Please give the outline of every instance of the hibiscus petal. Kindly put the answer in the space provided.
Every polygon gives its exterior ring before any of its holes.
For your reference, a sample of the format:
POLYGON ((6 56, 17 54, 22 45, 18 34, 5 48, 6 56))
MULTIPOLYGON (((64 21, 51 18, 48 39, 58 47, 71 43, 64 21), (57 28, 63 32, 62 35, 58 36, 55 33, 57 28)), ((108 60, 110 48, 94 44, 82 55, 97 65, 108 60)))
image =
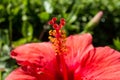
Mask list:
POLYGON ((96 48, 92 50, 82 59, 80 67, 76 69, 75 76, 76 79, 74 80, 79 80, 80 76, 81 77, 85 79, 96 80, 102 79, 100 80, 116 80, 120 79, 120 75, 119 77, 120 73, 120 52, 114 50, 109 47, 100 47, 96 48))
POLYGON ((14 70, 12 73, 7 76, 5 80, 38 80, 36 78, 31 75, 26 74, 21 68, 17 68, 19 69, 14 70))
POLYGON ((55 78, 57 74, 58 72, 59 74, 59 72, 56 61, 56 57, 53 49, 51 44, 48 42, 45 42, 41 43, 32 43, 23 45, 18 47, 11 52, 11 54, 12 58, 16 59, 19 65, 21 65, 22 69, 28 73, 28 74, 35 75, 35 76, 39 75, 39 77, 37 77, 37 79, 40 78, 43 80, 46 80, 46 76, 47 78, 47 79, 51 80, 55 80, 52 78, 55 78), (45 74, 42 76, 38 74, 43 73, 45 74), (44 75, 44 79, 43 77, 44 75))
POLYGON ((23 45, 18 47, 11 52, 11 57, 15 59, 20 63, 22 63, 22 61, 27 61, 31 63, 34 63, 39 64, 41 62, 45 62, 40 64, 42 65, 46 62, 54 58, 55 56, 55 54, 51 46, 51 44, 46 42, 47 43, 43 42, 45 43, 32 43, 23 45))
POLYGON ((92 49, 93 49, 93 47, 91 43, 92 43, 92 36, 88 33, 86 34, 84 34, 76 35, 68 37, 66 43, 68 50, 66 57, 66 62, 67 64, 71 69, 72 67, 75 68, 80 64, 78 64, 83 57, 92 49))

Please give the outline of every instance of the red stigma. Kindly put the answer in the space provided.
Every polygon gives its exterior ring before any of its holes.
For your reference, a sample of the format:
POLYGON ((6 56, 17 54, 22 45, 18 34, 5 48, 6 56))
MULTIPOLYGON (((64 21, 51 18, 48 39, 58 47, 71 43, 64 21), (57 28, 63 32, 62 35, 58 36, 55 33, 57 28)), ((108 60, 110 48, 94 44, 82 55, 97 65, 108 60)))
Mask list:
POLYGON ((51 19, 48 23, 49 25, 53 25, 54 23, 53 19, 52 21, 51 19))
POLYGON ((65 24, 65 19, 63 18, 60 19, 60 23, 59 26, 56 22, 57 18, 55 17, 54 17, 47 23, 50 25, 52 25, 55 30, 60 30, 65 24))
POLYGON ((55 22, 57 19, 58 18, 54 17, 51 19, 55 22))

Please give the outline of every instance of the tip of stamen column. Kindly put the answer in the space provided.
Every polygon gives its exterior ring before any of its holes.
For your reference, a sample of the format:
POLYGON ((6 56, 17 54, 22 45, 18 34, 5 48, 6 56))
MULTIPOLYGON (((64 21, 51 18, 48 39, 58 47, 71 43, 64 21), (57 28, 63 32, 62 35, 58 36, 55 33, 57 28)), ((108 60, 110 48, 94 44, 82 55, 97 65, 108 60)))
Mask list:
POLYGON ((50 30, 49 33, 50 36, 48 37, 52 43, 55 49, 55 52, 60 54, 65 52, 66 47, 65 44, 66 38, 66 34, 64 30, 61 30, 61 29, 65 24, 65 19, 63 18, 60 19, 60 23, 58 25, 56 22, 57 18, 55 17, 53 17, 48 23, 50 26, 51 24, 54 30, 50 30))
POLYGON ((65 24, 65 20, 66 19, 62 18, 60 20, 59 26, 56 22, 57 18, 55 17, 54 17, 47 23, 50 25, 52 25, 55 30, 60 30, 65 24))

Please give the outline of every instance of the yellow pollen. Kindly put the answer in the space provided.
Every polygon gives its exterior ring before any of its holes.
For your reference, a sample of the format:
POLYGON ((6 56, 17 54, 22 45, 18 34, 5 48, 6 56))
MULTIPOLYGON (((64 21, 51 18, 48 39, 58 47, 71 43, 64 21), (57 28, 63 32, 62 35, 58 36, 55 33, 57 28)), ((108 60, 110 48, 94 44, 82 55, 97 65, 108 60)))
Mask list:
POLYGON ((48 22, 48 23, 50 26, 51 24, 54 30, 50 30, 49 33, 49 37, 48 37, 51 42, 52 42, 54 50, 55 50, 56 54, 60 54, 65 52, 66 50, 66 44, 65 46, 66 38, 66 34, 64 30, 61 30, 61 29, 65 24, 65 20, 63 18, 61 19, 59 24, 56 23, 57 18, 53 17, 55 18, 51 18, 53 19, 48 22))
POLYGON ((52 43, 53 45, 53 47, 56 53, 59 54, 64 53, 66 50, 66 44, 65 46, 66 38, 65 31, 63 30, 59 30, 60 37, 59 35, 59 37, 56 37, 57 34, 55 30, 50 30, 49 33, 50 36, 48 37, 52 43))

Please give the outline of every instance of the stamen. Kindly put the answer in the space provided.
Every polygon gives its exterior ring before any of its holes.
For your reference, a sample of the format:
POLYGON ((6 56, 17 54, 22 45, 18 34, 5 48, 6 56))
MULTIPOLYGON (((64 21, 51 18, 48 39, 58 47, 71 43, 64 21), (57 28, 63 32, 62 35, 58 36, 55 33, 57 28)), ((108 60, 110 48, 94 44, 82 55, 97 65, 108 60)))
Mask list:
POLYGON ((64 30, 61 30, 61 29, 65 24, 65 19, 61 18, 63 19, 60 19, 60 24, 58 25, 55 21, 58 19, 55 17, 53 17, 52 20, 51 20, 47 23, 53 26, 53 29, 56 29, 54 30, 50 30, 49 33, 50 36, 48 37, 52 43, 56 53, 59 54, 64 53, 66 50, 65 42, 66 40, 66 34, 64 30))
POLYGON ((50 26, 51 24, 54 30, 50 30, 49 33, 50 36, 48 37, 52 43, 53 45, 53 47, 55 51, 56 55, 56 59, 59 66, 58 66, 60 71, 63 73, 63 78, 64 80, 68 80, 68 73, 67 66, 65 62, 63 53, 65 53, 67 49, 66 48, 65 41, 66 43, 66 34, 64 30, 61 30, 62 28, 65 24, 65 19, 61 18, 63 19, 60 19, 60 24, 58 25, 55 21, 58 19, 54 17, 55 18, 51 18, 53 19, 48 22, 48 23, 50 26), (62 68, 62 72, 61 70, 62 68))

